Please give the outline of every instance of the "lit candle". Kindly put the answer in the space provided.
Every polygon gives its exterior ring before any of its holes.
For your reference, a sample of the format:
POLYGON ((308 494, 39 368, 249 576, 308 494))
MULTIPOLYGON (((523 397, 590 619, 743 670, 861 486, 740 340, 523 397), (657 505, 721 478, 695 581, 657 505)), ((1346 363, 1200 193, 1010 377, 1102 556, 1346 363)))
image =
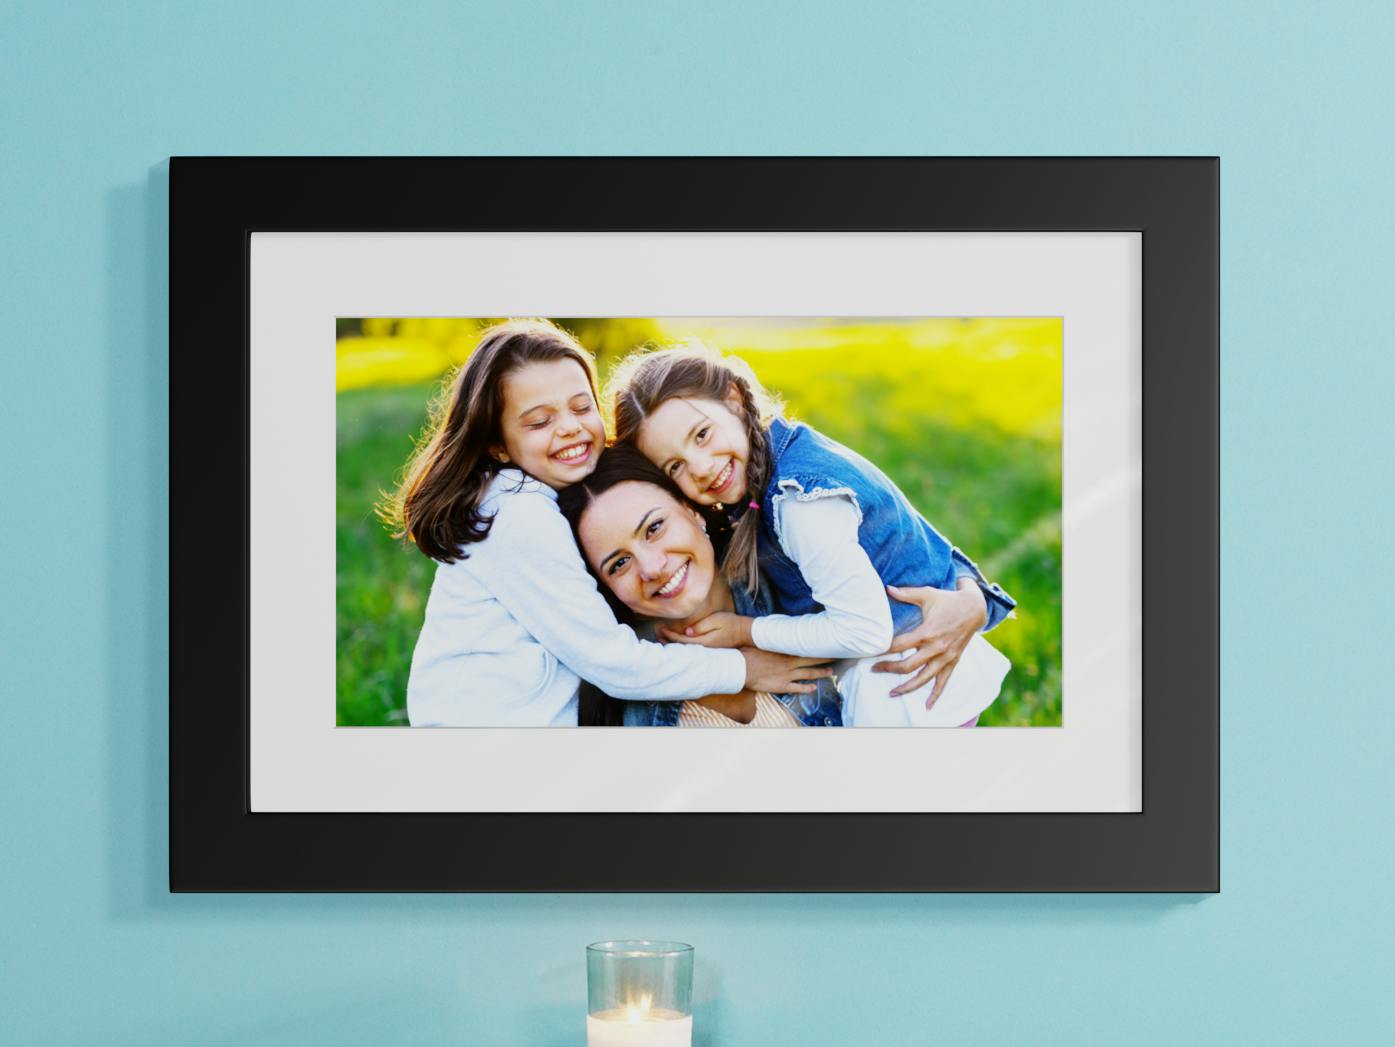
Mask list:
POLYGON ((642 940, 599 942, 587 947, 588 1000, 587 1047, 691 1047, 693 1024, 691 1009, 693 948, 685 943, 642 940))
POLYGON ((691 1047, 692 1029, 692 1016, 671 1009, 652 1006, 652 997, 644 995, 637 1002, 588 1015, 587 1024, 587 1047, 691 1047))

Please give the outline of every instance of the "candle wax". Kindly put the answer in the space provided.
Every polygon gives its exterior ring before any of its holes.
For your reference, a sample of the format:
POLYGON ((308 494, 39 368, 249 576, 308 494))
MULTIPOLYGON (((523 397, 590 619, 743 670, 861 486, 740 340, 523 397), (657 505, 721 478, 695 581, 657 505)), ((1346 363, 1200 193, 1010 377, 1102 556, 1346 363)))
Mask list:
POLYGON ((630 1020, 631 1012, 625 1008, 617 1008, 589 1015, 587 1019, 587 1047, 691 1047, 692 1035, 692 1016, 662 1008, 649 1009, 640 1020, 630 1020))

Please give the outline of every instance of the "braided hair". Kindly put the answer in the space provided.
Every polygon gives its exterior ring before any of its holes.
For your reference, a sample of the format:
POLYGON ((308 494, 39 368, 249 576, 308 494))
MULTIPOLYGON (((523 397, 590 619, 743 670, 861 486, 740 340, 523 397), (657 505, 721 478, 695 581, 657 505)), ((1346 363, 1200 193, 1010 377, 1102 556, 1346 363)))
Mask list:
MULTIPOLYGON (((772 464, 768 435, 769 422, 782 405, 763 388, 748 364, 737 356, 721 354, 696 342, 668 348, 634 353, 618 366, 607 386, 617 442, 634 442, 647 418, 665 402, 678 397, 713 401, 725 406, 733 395, 740 403, 735 411, 745 430, 750 448, 746 464, 747 493, 742 502, 759 504, 771 476, 772 464)), ((753 596, 759 587, 758 542, 759 512, 738 509, 722 567, 729 583, 744 585, 753 596)))

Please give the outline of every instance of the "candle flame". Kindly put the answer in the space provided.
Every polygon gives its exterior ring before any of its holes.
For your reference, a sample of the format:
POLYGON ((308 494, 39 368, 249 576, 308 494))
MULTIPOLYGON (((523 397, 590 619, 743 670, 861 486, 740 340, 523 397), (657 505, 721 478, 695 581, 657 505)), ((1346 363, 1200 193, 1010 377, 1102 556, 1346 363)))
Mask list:
POLYGON ((626 1021, 633 1023, 645 1020, 652 1005, 652 994, 646 994, 640 997, 638 1005, 628 1004, 626 1010, 626 1021))

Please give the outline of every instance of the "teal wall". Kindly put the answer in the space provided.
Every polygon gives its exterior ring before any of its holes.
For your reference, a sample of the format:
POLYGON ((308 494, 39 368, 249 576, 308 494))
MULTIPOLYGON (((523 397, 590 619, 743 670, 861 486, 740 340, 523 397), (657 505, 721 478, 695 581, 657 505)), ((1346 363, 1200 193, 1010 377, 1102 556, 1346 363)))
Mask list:
POLYGON ((580 1044, 584 942, 605 936, 660 935, 697 944, 705 1035, 715 1045, 1371 1042, 1389 1037, 1392 904, 1390 615, 1392 482, 1392 66, 1395 26, 1387 3, 1257 4, 597 3, 153 3, 0 7, 0 298, 5 337, 0 387, 0 779, 5 801, 0 869, 0 1038, 12 1043, 580 1044), (166 156, 199 153, 1218 154, 1223 158, 1223 893, 1215 897, 545 897, 177 896, 166 894, 166 156))

